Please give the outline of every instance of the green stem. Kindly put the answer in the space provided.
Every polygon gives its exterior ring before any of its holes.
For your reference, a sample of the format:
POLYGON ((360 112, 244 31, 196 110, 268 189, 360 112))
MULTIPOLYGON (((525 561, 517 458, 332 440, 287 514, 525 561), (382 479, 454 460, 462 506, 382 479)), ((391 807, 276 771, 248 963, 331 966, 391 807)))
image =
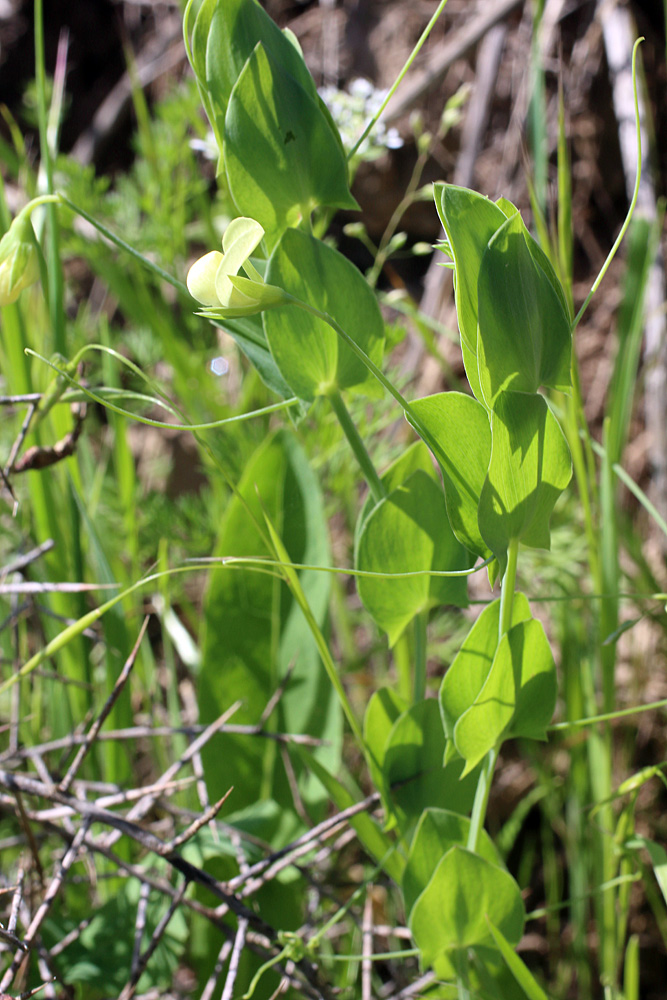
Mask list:
POLYGON ((379 503, 387 495, 387 491, 379 476, 338 389, 331 390, 328 396, 329 400, 347 440, 363 473, 375 503, 379 503))
POLYGON ((97 220, 82 208, 74 203, 68 196, 61 192, 59 196, 60 200, 73 211, 92 225, 107 239, 120 249, 129 254, 143 266, 158 277, 167 282, 179 292, 193 302, 193 300, 185 284, 151 261, 97 220))
POLYGON ((423 46, 445 7, 448 0, 441 0, 437 8, 405 63, 377 112, 370 120, 354 146, 347 155, 348 162, 350 161, 381 116, 423 46))
POLYGON ((498 749, 494 748, 488 752, 479 776, 471 817, 467 848, 473 852, 477 851, 482 830, 484 825, 488 803, 492 779, 498 756, 498 749))
POLYGON ((502 584, 500 610, 499 641, 511 626, 513 602, 515 588, 519 542, 517 538, 510 539, 508 551, 508 561, 502 584))
POLYGON ((426 695, 427 657, 427 633, 428 611, 422 610, 417 615, 414 620, 415 650, 414 683, 414 702, 416 703, 424 699, 426 695))
MULTIPOLYGON (((498 757, 498 747, 488 752, 479 776, 472 813, 467 846, 469 850, 476 851, 485 820, 492 779, 498 757)), ((516 537, 509 542, 507 567, 502 582, 500 609, 499 642, 511 627, 513 603, 516 581, 519 542, 516 537)))

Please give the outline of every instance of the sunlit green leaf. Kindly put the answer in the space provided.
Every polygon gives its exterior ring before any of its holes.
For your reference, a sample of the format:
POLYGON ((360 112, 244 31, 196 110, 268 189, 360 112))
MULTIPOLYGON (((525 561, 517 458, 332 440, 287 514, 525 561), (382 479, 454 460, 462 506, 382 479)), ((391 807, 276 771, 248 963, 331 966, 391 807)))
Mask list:
MULTIPOLYGON (((463 569, 471 564, 472 558, 455 538, 449 526, 442 489, 425 472, 418 470, 402 485, 393 491, 375 507, 367 519, 359 539, 357 565, 358 570, 377 573, 402 573, 433 570, 450 571, 463 569)), ((390 645, 394 644, 415 615, 436 605, 451 604, 462 607, 467 605, 467 582, 465 577, 457 578, 431 577, 425 572, 421 575, 400 579, 358 578, 358 592, 364 605, 380 628, 387 633, 390 645)))
POLYGON ((550 548, 549 523, 555 502, 570 481, 572 470, 569 449, 559 425, 542 396, 508 392, 500 395, 495 401, 491 424, 492 436, 491 458, 487 477, 482 490, 478 516, 481 535, 504 569, 509 541, 516 538, 526 545, 539 548, 550 548))
MULTIPOLYGON (((381 363, 384 341, 384 324, 375 296, 359 271, 342 255, 322 242, 298 230, 288 229, 271 256, 266 273, 266 280, 329 315, 344 329, 376 364, 381 363)), ((267 341, 278 368, 294 394, 308 402, 335 387, 341 390, 350 389, 375 397, 382 392, 364 365, 326 322, 295 306, 288 306, 265 313, 263 319, 267 341)))
POLYGON ((519 736, 534 739, 546 739, 546 729, 552 718, 557 696, 557 680, 554 660, 542 624, 534 619, 521 621, 504 634, 497 648, 489 673, 474 703, 458 720, 454 728, 454 741, 459 754, 466 759, 466 773, 478 764, 489 751, 505 739, 519 736))
POLYGON ((449 522, 457 538, 469 549, 485 559, 491 554, 480 533, 477 512, 482 489, 487 474, 491 453, 491 431, 487 410, 472 397, 456 392, 445 392, 411 402, 411 409, 423 427, 429 432, 431 441, 435 446, 435 455, 442 469, 449 522))
POLYGON ((436 184, 434 188, 436 205, 451 248, 455 265, 455 300, 466 373, 474 394, 482 402, 477 363, 478 289, 478 278, 483 255, 490 240, 507 219, 502 209, 487 198, 471 190, 453 185, 436 184))
MULTIPOLYGON (((455 724, 473 705, 483 688, 491 669, 499 641, 500 603, 499 598, 484 609, 468 634, 443 679, 440 691, 440 701, 445 733, 448 739, 453 741, 455 724)), ((522 593, 516 593, 513 600, 511 625, 516 624, 531 617, 527 599, 522 593)))
POLYGON ((518 885, 508 873, 479 855, 475 854, 460 846, 455 846, 448 851, 439 863, 429 884, 416 901, 410 914, 409 925, 416 943, 421 948, 424 967, 430 965, 442 954, 478 945, 490 946, 494 943, 486 918, 501 929, 506 939, 515 945, 522 935, 525 916, 525 910, 518 885))
MULTIPOLYGON (((447 809, 427 808, 422 814, 411 845, 402 884, 406 913, 409 915, 416 900, 429 883, 441 859, 454 845, 466 846, 470 828, 470 819, 447 809)), ((502 867, 500 856, 488 834, 482 829, 476 852, 492 864, 502 867)))
POLYGON ((320 205, 351 209, 359 208, 349 189, 345 156, 316 100, 259 43, 244 65, 231 93, 225 118, 223 154, 230 191, 240 214, 257 220, 265 228, 267 248, 272 249, 286 228, 310 217, 311 212, 320 205))
POLYGON ((436 699, 427 699, 416 703, 399 717, 392 727, 384 751, 384 780, 400 829, 405 833, 415 824, 425 808, 435 806, 466 814, 471 809, 476 787, 476 778, 474 774, 461 781, 462 762, 457 760, 443 767, 445 740, 436 699))
POLYGON ((545 256, 528 232, 518 213, 506 220, 490 240, 481 260, 478 281, 478 328, 477 351, 480 382, 486 404, 493 409, 499 393, 506 391, 534 393, 543 385, 566 391, 570 388, 571 344, 570 324, 566 309, 552 282, 556 278, 549 264, 549 274, 545 270, 545 256))

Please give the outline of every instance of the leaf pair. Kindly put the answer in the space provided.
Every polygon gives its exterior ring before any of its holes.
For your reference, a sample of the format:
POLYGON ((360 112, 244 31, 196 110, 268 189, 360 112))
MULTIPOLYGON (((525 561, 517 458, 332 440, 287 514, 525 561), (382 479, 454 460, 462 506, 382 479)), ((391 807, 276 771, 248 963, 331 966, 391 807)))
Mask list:
POLYGON ((440 692, 440 703, 449 759, 459 754, 466 762, 464 775, 474 768, 488 753, 506 739, 517 737, 544 739, 555 707, 557 688, 555 664, 542 624, 531 617, 527 599, 518 592, 513 599, 511 626, 499 641, 500 601, 495 601, 484 610, 473 626, 443 680, 440 692))
POLYGON ((566 441, 555 418, 542 395, 504 392, 497 397, 491 415, 475 398, 450 391, 421 399, 411 405, 412 420, 418 419, 418 430, 427 432, 442 471, 449 521, 456 536, 470 551, 483 558, 493 555, 504 572, 510 540, 516 539, 529 546, 549 548, 549 523, 556 500, 571 478, 571 462, 566 441))
POLYGON ((489 409, 494 409, 498 394, 506 391, 535 394, 542 385, 567 392, 571 384, 571 331, 565 294, 547 257, 530 234, 516 208, 504 198, 495 203, 473 191, 455 185, 435 185, 435 200, 455 265, 455 298, 465 367, 474 395, 489 409))
POLYGON ((506 870, 496 849, 486 832, 482 831, 476 852, 469 851, 466 846, 470 828, 470 820, 447 809, 429 808, 423 812, 414 836, 403 876, 402 886, 409 925, 415 942, 421 948, 423 965, 430 965, 441 979, 455 978, 459 960, 464 962, 468 971, 470 962, 469 949, 474 949, 489 968, 494 965, 496 943, 489 927, 489 920, 512 945, 518 943, 523 931, 525 912, 519 886, 506 870))
POLYGON ((254 218, 265 228, 267 249, 274 248, 285 228, 295 225, 320 205, 351 209, 359 208, 349 189, 347 164, 340 137, 308 71, 295 36, 280 30, 255 0, 203 0, 192 31, 190 57, 221 154, 220 168, 225 170, 230 192, 240 214, 254 218))

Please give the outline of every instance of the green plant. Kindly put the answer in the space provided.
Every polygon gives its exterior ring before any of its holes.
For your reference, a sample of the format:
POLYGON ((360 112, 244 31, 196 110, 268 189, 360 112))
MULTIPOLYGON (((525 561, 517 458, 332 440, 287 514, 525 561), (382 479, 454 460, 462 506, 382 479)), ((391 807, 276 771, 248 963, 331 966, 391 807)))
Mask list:
MULTIPOLYGON (((450 185, 435 185, 435 197, 456 279, 456 302, 463 357, 472 395, 452 391, 410 401, 382 369, 386 329, 373 289, 344 257, 321 238, 332 210, 353 207, 347 152, 292 37, 279 31, 255 0, 203 0, 195 15, 192 0, 185 12, 186 46, 218 147, 220 172, 239 215, 226 225, 221 251, 211 250, 189 270, 187 285, 203 316, 229 332, 279 403, 258 413, 285 409, 296 419, 329 406, 369 488, 355 528, 355 567, 358 595, 370 619, 385 634, 396 665, 396 686, 379 686, 368 702, 363 721, 340 676, 329 639, 328 611, 334 574, 320 486, 302 446, 287 426, 264 436, 236 478, 213 444, 201 444, 214 475, 225 481, 228 498, 211 558, 222 567, 207 586, 197 671, 200 719, 213 722, 238 697, 240 725, 262 721, 269 733, 304 732, 321 744, 281 760, 275 742, 248 742, 241 733, 226 735, 203 755, 208 787, 215 797, 236 786, 229 825, 279 849, 323 815, 329 797, 343 810, 361 798, 351 781, 339 779, 345 719, 383 805, 384 824, 360 812, 351 822, 374 865, 401 886, 405 914, 422 968, 431 967, 441 984, 439 996, 511 998, 547 996, 515 950, 527 919, 519 881, 509 872, 502 852, 484 828, 493 772, 505 740, 545 741, 558 695, 556 664, 542 623, 517 585, 520 555, 528 549, 550 549, 550 518, 574 471, 586 511, 598 594, 618 585, 618 570, 608 564, 612 538, 592 539, 587 435, 572 354, 572 335, 588 300, 574 319, 567 248, 558 254, 534 240, 514 205, 450 185), (467 576, 484 571, 501 592, 475 620, 446 673, 437 698, 428 697, 427 625, 434 608, 468 606, 467 576), (396 402, 418 437, 381 473, 347 405, 350 397, 380 401, 385 392, 396 402)), ((324 934, 344 915, 342 908, 305 942, 294 932, 300 923, 302 887, 288 877, 263 889, 261 914, 280 914, 280 948, 259 970, 313 956, 327 968, 324 934)), ((55 354, 47 363, 54 371, 49 407, 77 394, 107 406, 121 421, 132 415, 117 392, 92 389, 78 379, 77 365, 92 348, 86 343, 68 364, 55 354)), ((608 837, 600 846, 600 925, 606 928, 605 986, 619 996, 618 963, 608 957, 611 940, 624 945, 624 927, 614 922, 616 864, 608 837)), ((2 690, 29 674, 143 586, 168 576, 163 552, 160 571, 78 619, 26 662, 2 690)), ((611 415, 603 466, 605 510, 612 510, 611 470, 618 461, 628 417, 628 389, 619 369, 618 406, 611 415)), ((32 280, 32 239, 19 240, 30 251, 13 252, 14 234, 0 245, 7 254, 7 304, 32 280)), ((633 799, 614 831, 625 868, 647 843, 633 833, 633 799)), ((213 862, 217 879, 228 881, 237 873, 237 858, 201 837, 193 849, 213 862)), ((605 773, 594 796, 603 833, 611 829, 611 781, 605 773)), ((114 236, 115 244, 186 298, 183 284, 114 236)), ((602 722, 614 714, 612 658, 599 647, 605 674, 602 722)), ((68 195, 50 193, 30 205, 61 202, 110 235, 108 229, 68 195)), ((163 330, 171 361, 188 368, 187 352, 165 320, 163 330)), ((600 613, 601 640, 618 627, 614 597, 600 613)), ((181 423, 199 435, 237 418, 181 423)), ((637 946, 630 940, 625 974, 631 994, 637 946)), ((591 699, 566 724, 578 726, 596 713, 591 699)), ((251 994, 263 980, 248 966, 242 977, 251 994)), ((160 400, 161 390, 150 382, 150 395, 126 394, 141 403, 160 400)), ((139 285, 137 315, 151 299, 139 285)), ((605 733, 592 742, 592 761, 604 742, 605 733)), ((125 368, 139 379, 141 371, 125 358, 125 368)), ((103 343, 104 359, 122 359, 103 343)), ((108 568, 99 547, 100 575, 108 568)))

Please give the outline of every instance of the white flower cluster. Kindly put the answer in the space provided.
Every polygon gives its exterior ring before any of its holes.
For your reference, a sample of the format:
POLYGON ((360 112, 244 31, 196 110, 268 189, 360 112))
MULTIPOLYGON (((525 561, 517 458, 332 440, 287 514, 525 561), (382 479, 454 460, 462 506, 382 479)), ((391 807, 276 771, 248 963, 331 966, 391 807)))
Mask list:
MULTIPOLYGON (((350 82, 348 91, 340 90, 332 86, 319 88, 319 94, 329 109, 340 132, 343 144, 347 149, 352 148, 369 120, 376 114, 385 98, 387 92, 376 88, 368 79, 359 78, 350 82)), ((392 127, 388 128, 379 120, 354 156, 365 161, 375 159, 388 149, 399 149, 404 143, 397 129, 392 127)))

